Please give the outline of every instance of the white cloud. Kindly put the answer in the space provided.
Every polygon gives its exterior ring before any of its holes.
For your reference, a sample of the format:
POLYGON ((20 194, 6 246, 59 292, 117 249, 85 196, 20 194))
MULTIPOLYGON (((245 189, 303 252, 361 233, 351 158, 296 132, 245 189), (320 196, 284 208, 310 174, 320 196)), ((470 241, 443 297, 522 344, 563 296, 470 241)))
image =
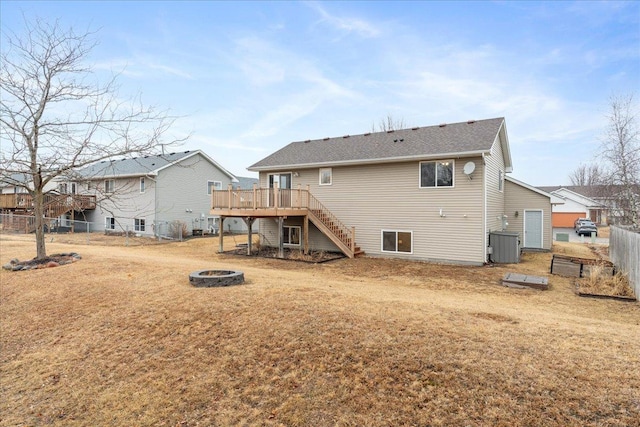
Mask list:
POLYGON ((340 17, 332 15, 325 10, 321 5, 315 2, 306 3, 321 16, 321 21, 342 32, 349 33, 354 33, 365 38, 369 38, 378 37, 381 32, 372 24, 363 19, 350 17, 340 17))

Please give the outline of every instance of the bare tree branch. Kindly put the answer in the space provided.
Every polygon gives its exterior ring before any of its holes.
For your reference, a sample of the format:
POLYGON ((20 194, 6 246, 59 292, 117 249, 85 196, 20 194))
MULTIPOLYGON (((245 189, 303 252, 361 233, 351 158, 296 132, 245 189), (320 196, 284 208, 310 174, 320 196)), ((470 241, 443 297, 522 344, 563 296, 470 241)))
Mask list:
POLYGON ((101 83, 86 62, 88 56, 97 44, 91 31, 77 33, 72 29, 62 29, 58 22, 49 23, 39 19, 30 22, 25 18, 25 37, 4 33, 5 45, 0 58, 0 138, 7 143, 0 156, 0 170, 4 180, 27 189, 33 195, 36 220, 37 258, 46 257, 44 235, 42 202, 46 186, 58 178, 97 161, 156 153, 159 146, 177 144, 178 140, 164 141, 164 137, 176 119, 164 111, 144 106, 140 98, 124 100, 118 96, 117 74, 105 83, 101 83))
POLYGON ((394 119, 390 112, 387 116, 379 120, 377 128, 375 123, 372 124, 371 132, 384 132, 402 129, 407 128, 403 119, 394 119))

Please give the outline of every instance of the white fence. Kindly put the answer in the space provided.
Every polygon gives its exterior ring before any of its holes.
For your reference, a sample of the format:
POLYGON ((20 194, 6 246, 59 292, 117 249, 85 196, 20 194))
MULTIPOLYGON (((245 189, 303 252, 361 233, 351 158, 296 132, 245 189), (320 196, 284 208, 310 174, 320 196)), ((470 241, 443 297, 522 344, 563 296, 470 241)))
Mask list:
POLYGON ((634 290, 637 299, 640 300, 640 233, 624 229, 613 225, 610 229, 611 230, 609 248, 611 260, 619 270, 627 274, 631 286, 634 290))

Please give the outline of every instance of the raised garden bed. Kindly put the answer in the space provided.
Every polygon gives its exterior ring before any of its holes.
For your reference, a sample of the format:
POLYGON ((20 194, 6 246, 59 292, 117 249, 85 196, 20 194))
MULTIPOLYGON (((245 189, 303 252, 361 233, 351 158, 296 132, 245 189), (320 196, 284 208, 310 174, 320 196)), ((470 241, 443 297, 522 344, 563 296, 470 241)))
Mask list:
POLYGON ((574 257, 563 255, 554 254, 552 258, 550 270, 551 274, 554 274, 567 277, 575 277, 579 278, 588 277, 591 275, 591 271, 596 265, 605 274, 613 277, 616 273, 614 264, 608 261, 600 259, 594 259, 574 257))

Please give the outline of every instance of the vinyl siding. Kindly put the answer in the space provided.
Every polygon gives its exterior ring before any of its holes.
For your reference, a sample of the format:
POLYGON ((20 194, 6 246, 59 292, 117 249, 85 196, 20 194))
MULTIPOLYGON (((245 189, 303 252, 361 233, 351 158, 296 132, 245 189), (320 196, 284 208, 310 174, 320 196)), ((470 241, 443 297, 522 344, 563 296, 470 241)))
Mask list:
POLYGON ((503 191, 499 191, 499 172, 502 171, 504 180, 505 165, 501 145, 500 136, 498 135, 495 140, 491 150, 491 155, 485 156, 486 168, 486 199, 487 205, 486 232, 499 231, 503 230, 503 219, 505 198, 504 195, 504 181, 503 184, 503 191))
MULTIPOLYGON (((483 235, 482 160, 478 158, 454 159, 454 187, 432 188, 419 188, 419 162, 411 162, 341 167, 332 167, 332 185, 319 185, 319 168, 282 172, 297 172, 299 176, 293 176, 292 187, 309 185, 311 193, 339 218, 347 227, 356 226, 356 243, 370 256, 398 257, 412 259, 480 264, 484 262, 485 251, 483 235), (413 231, 413 254, 393 254, 381 251, 381 232, 383 230, 413 231), (477 168, 472 180, 463 174, 463 165, 469 161, 475 161, 477 168), (440 208, 444 216, 440 217, 440 208)), ((332 243, 310 225, 310 243, 315 249, 336 250, 332 243)), ((273 220, 261 220, 260 227, 266 245, 277 241, 277 226, 273 220)), ((268 173, 260 173, 260 187, 268 187, 268 173)))
POLYGON ((110 194, 103 194, 104 180, 96 180, 91 182, 92 189, 87 189, 86 183, 79 185, 78 193, 87 194, 96 194, 95 188, 97 184, 102 190, 97 194, 98 207, 92 211, 86 211, 87 221, 91 222, 91 231, 105 231, 105 217, 113 217, 115 221, 115 231, 120 232, 128 230, 134 233, 134 218, 145 219, 145 231, 139 233, 145 235, 153 235, 154 192, 155 183, 149 179, 145 179, 146 188, 144 193, 139 192, 139 177, 115 179, 115 191, 110 194))
POLYGON ((552 243, 551 204, 549 197, 537 193, 510 181, 505 181, 505 211, 508 217, 507 219, 508 223, 507 231, 520 233, 522 245, 524 243, 524 210, 543 210, 543 249, 550 250, 552 243), (517 218, 515 212, 519 212, 517 218))
MULTIPOLYGON (((165 222, 181 221, 186 224, 190 233, 193 228, 207 228, 207 218, 212 216, 210 213, 211 197, 207 192, 207 181, 222 181, 222 188, 226 188, 231 182, 231 178, 198 153, 177 163, 159 171, 157 177, 145 177, 145 193, 140 193, 140 177, 115 179, 115 191, 110 198, 105 200, 102 195, 98 194, 98 207, 93 211, 87 211, 87 221, 92 222, 91 231, 105 231, 105 217, 114 217, 116 222, 116 231, 134 230, 134 218, 145 219, 145 230, 142 235, 154 235, 154 224, 165 222), (204 221, 199 220, 204 216, 204 221)), ((240 218, 225 220, 225 230, 229 230, 228 225, 235 232, 241 232, 247 228, 240 218)), ((87 189, 86 185, 82 185, 79 191, 85 194, 96 194, 95 185, 103 186, 103 179, 91 182, 92 189, 87 189)))
MULTIPOLYGON (((220 181, 224 190, 231 182, 231 178, 200 155, 197 154, 165 169, 160 170, 157 177, 157 208, 155 221, 160 222, 181 221, 185 223, 190 232, 193 228, 206 228, 206 218, 211 216, 211 197, 208 193, 207 181, 220 181)), ((231 231, 240 232, 244 223, 239 217, 234 219, 226 219, 224 225, 225 231, 229 231, 229 225, 231 231)))

